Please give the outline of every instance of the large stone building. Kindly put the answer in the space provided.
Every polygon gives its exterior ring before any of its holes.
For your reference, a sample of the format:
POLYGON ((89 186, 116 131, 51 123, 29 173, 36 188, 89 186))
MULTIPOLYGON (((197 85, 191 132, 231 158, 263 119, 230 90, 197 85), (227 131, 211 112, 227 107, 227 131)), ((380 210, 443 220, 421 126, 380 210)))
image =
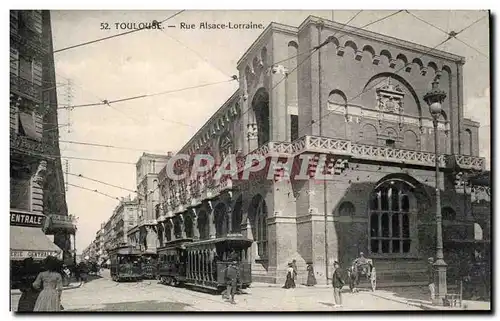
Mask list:
POLYGON ((57 99, 50 16, 50 11, 32 10, 11 10, 10 15, 10 197, 11 231, 11 258, 16 260, 28 257, 43 258, 50 254, 60 255, 70 261, 74 260, 70 237, 75 231, 74 221, 68 216, 58 141, 57 99), (54 244, 44 234, 44 233, 54 235, 54 244))
POLYGON ((155 212, 155 208, 159 201, 158 174, 162 168, 164 168, 171 155, 163 155, 143 153, 136 165, 137 195, 139 210, 139 217, 136 230, 139 230, 137 243, 140 245, 141 252, 145 254, 156 254, 157 242, 156 227, 155 212))
MULTIPOLYGON (((425 281, 425 261, 436 252, 435 163, 433 121, 424 97, 435 80, 447 96, 438 125, 440 181, 445 244, 472 241, 477 218, 472 215, 464 189, 465 175, 484 170, 484 159, 478 156, 478 123, 464 117, 463 78, 463 57, 391 37, 310 16, 298 28, 275 23, 269 25, 238 61, 240 87, 178 153, 191 155, 210 153, 220 162, 226 154, 259 155, 269 160, 262 172, 272 165, 270 159, 277 157, 284 160, 292 157, 300 167, 299 156, 309 165, 309 179, 298 180, 293 172, 290 180, 280 174, 270 180, 256 172, 249 180, 223 178, 216 181, 212 175, 175 181, 167 177, 165 167, 159 174, 160 201, 156 208, 156 229, 159 245, 178 237, 213 238, 239 232, 254 241, 250 254, 254 281, 283 282, 288 261, 297 260, 300 276, 306 276, 305 263, 313 264, 319 282, 325 283, 336 259, 346 266, 362 251, 375 262, 380 282, 403 283, 425 281), (327 166, 320 172, 330 174, 323 180, 312 177, 323 159, 327 166), (316 47, 320 49, 311 55, 299 55, 316 47)), ((445 257, 452 257, 453 247, 445 247, 445 257)), ((245 168, 244 158, 238 158, 238 170, 245 168)), ((457 260, 448 261, 451 271, 457 260)))

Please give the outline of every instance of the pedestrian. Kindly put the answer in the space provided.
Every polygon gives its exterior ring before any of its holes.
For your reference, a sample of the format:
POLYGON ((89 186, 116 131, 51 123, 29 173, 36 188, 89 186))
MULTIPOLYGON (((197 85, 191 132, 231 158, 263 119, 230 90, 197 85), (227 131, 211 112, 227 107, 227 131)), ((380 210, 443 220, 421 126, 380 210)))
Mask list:
POLYGON ((293 265, 292 263, 288 263, 285 285, 282 287, 286 289, 293 288, 295 288, 295 284, 293 276, 294 274, 293 265))
POLYGON ((431 301, 432 303, 435 299, 435 276, 434 263, 434 259, 435 258, 432 257, 428 258, 428 273, 427 271, 428 277, 428 286, 430 293, 431 301))
POLYGON ((236 293, 237 289, 237 285, 239 282, 239 275, 238 262, 236 261, 232 261, 226 269, 225 271, 225 275, 226 283, 227 287, 225 291, 225 294, 223 294, 223 298, 229 299, 229 297, 232 304, 236 304, 234 297, 236 293))
POLYGON ((35 312, 52 312, 61 311, 62 305, 61 307, 62 281, 62 277, 59 271, 61 270, 59 261, 54 257, 50 256, 45 259, 45 271, 39 273, 33 285, 34 289, 42 289, 36 301, 34 309, 35 312))
POLYGON ((21 284, 20 283, 21 296, 18 305, 17 312, 33 312, 36 301, 40 292, 33 288, 32 285, 34 279, 31 278, 32 272, 36 268, 33 258, 28 258, 23 261, 23 265, 21 273, 22 277, 21 284))
POLYGON ((306 285, 309 286, 313 286, 317 284, 317 282, 315 278, 314 269, 312 263, 308 263, 307 267, 308 275, 307 281, 306 285))
POLYGON ((340 267, 339 261, 335 261, 334 264, 334 272, 332 278, 332 283, 334 290, 334 298, 335 302, 334 307, 342 307, 342 298, 341 291, 345 283, 342 277, 342 271, 340 267))
POLYGON ((293 276, 294 286, 293 286, 295 289, 296 279, 297 281, 298 272, 297 263, 295 259, 292 260, 293 276))

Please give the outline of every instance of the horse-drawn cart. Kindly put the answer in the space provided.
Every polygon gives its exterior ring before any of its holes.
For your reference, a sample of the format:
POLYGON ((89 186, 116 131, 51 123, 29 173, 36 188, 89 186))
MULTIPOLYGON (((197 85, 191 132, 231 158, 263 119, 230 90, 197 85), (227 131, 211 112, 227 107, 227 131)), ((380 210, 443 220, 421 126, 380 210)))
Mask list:
POLYGON ((371 290, 374 291, 376 290, 377 281, 376 270, 372 259, 367 259, 361 263, 357 260, 353 261, 352 265, 348 268, 347 272, 349 287, 352 292, 356 292, 360 286, 370 286, 371 290))

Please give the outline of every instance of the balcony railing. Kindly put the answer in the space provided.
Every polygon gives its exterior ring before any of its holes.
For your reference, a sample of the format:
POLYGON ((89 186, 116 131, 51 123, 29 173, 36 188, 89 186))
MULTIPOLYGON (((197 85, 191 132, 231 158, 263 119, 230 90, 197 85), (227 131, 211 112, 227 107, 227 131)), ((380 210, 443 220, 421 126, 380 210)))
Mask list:
POLYGON ((36 84, 32 80, 27 80, 15 74, 11 73, 10 78, 11 91, 19 93, 21 95, 33 100, 37 102, 42 102, 42 90, 41 86, 36 84))
POLYGON ((16 150, 17 150, 21 153, 31 154, 33 156, 43 158, 50 158, 46 154, 52 152, 52 145, 45 140, 37 140, 24 136, 18 134, 14 132, 10 132, 10 148, 16 150))
MULTIPOLYGON (((322 153, 340 155, 357 159, 362 159, 403 164, 417 165, 429 167, 435 167, 435 154, 431 152, 418 151, 355 143, 348 140, 313 136, 305 136, 292 143, 286 142, 270 142, 265 144, 247 155, 258 155, 265 158, 274 157, 295 157, 303 153, 322 153)), ((191 179, 188 184, 186 181, 174 182, 170 186, 170 198, 164 203, 163 214, 167 217, 184 211, 188 208, 200 204, 202 200, 212 199, 228 190, 232 190, 233 182, 231 177, 225 176, 215 180, 215 170, 195 179, 191 179)), ((484 158, 460 155, 438 155, 440 168, 453 168, 458 167, 462 169, 484 170, 484 158)), ((246 157, 237 157, 238 169, 240 171, 253 164, 246 164, 246 157)))

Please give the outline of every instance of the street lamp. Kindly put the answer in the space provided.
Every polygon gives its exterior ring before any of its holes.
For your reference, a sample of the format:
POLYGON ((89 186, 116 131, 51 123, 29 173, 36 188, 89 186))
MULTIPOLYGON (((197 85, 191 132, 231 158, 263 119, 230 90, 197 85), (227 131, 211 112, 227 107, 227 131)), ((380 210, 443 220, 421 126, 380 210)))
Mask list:
POLYGON ((447 292, 447 284, 446 275, 447 265, 444 260, 443 249, 442 222, 440 190, 440 183, 439 168, 440 164, 439 159, 439 147, 438 124, 438 120, 442 113, 442 104, 447 96, 446 93, 438 88, 439 83, 437 78, 435 78, 432 84, 432 89, 423 98, 428 105, 431 114, 433 118, 434 135, 435 145, 435 162, 436 214, 436 260, 433 265, 437 275, 437 283, 436 304, 442 304, 444 298, 447 292))

